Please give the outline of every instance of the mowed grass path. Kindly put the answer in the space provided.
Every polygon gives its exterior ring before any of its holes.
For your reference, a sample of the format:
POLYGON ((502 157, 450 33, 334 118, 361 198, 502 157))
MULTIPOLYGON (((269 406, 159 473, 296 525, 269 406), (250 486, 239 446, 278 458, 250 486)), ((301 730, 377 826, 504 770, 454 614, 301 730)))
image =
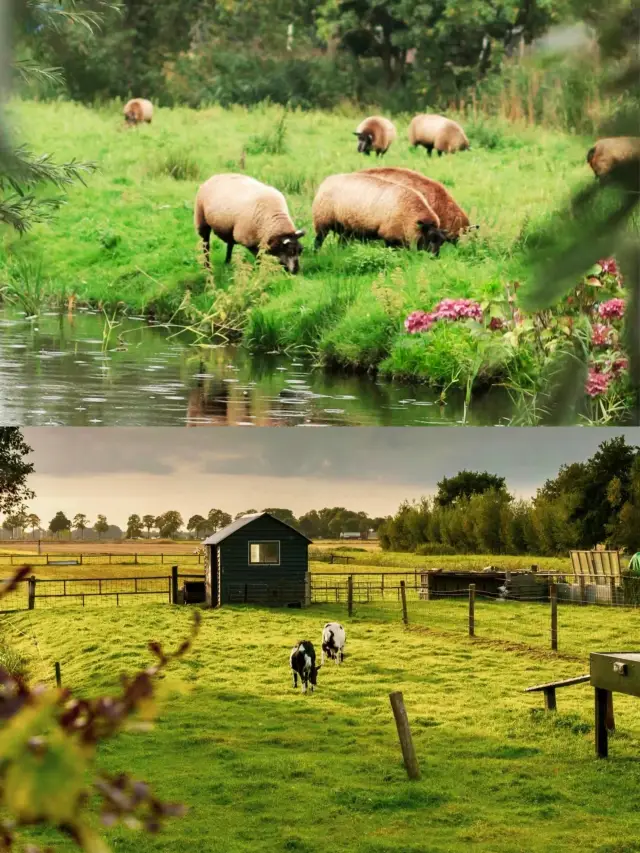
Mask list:
MULTIPOLYGON (((318 692, 305 697, 291 688, 287 661, 291 644, 303 637, 319 642, 322 623, 333 616, 344 620, 343 610, 270 611, 239 607, 205 612, 202 631, 192 655, 174 667, 156 729, 150 733, 130 733, 100 748, 100 764, 111 771, 126 769, 151 782, 163 798, 188 802, 192 811, 154 839, 110 830, 115 851, 215 851, 234 853, 286 851, 366 853, 444 853, 466 850, 506 853, 579 850, 618 853, 640 850, 640 817, 635 802, 640 781, 638 700, 616 696, 617 726, 608 762, 594 758, 591 690, 584 685, 560 693, 558 715, 546 717, 540 712, 541 696, 524 696, 523 686, 582 672, 598 634, 584 628, 604 610, 582 607, 583 624, 574 631, 584 649, 578 657, 561 657, 418 628, 404 629, 398 621, 374 621, 370 611, 347 621, 349 654, 342 669, 330 664, 320 672, 318 692), (404 692, 423 775, 419 783, 406 781, 387 693, 398 689, 404 692)), ((84 695, 115 689, 120 674, 148 663, 148 639, 177 643, 189 629, 189 609, 155 606, 130 610, 46 612, 10 618, 10 635, 32 659, 32 673, 52 679, 54 659, 62 662, 63 681, 84 695)), ((608 613, 619 620, 616 647, 632 647, 630 616, 608 613)))
MULTIPOLYGON (((50 224, 38 226, 26 243, 9 234, 4 245, 25 255, 42 253, 53 288, 63 298, 73 293, 81 300, 113 307, 121 303, 137 313, 146 312, 165 319, 174 315, 188 291, 189 306, 178 319, 195 321, 210 312, 213 296, 206 283, 192 220, 193 201, 199 183, 215 173, 239 170, 243 148, 247 148, 246 173, 279 188, 286 196, 296 225, 307 229, 302 275, 294 278, 278 270, 251 291, 245 277, 223 268, 224 246, 215 239, 213 252, 215 288, 228 291, 224 311, 243 324, 243 342, 255 352, 298 350, 331 364, 358 369, 379 368, 390 376, 423 378, 438 384, 464 385, 478 371, 485 379, 501 375, 514 358, 507 350, 481 354, 468 328, 441 323, 427 335, 407 336, 402 325, 408 311, 430 308, 443 297, 502 297, 506 281, 526 282, 529 276, 523 253, 527 234, 556 210, 575 187, 592 179, 584 158, 590 141, 544 130, 466 123, 474 150, 455 156, 429 159, 423 149, 411 150, 406 139, 409 116, 395 117, 400 135, 384 159, 384 164, 415 168, 443 182, 481 228, 477 237, 456 248, 447 245, 437 261, 423 253, 387 250, 382 246, 355 244, 342 249, 332 238, 317 254, 313 249, 311 206, 317 187, 327 175, 375 166, 376 160, 358 155, 352 131, 362 116, 347 113, 291 113, 287 119, 286 153, 266 153, 251 137, 272 134, 282 114, 280 109, 157 109, 152 125, 126 131, 118 104, 94 109, 69 103, 13 102, 10 112, 19 136, 37 152, 53 152, 56 159, 95 160, 100 171, 70 193, 69 202, 50 224), (167 172, 171 163, 180 166, 186 179, 177 181, 167 172)), ((235 248, 238 258, 249 256, 242 248, 235 248)))

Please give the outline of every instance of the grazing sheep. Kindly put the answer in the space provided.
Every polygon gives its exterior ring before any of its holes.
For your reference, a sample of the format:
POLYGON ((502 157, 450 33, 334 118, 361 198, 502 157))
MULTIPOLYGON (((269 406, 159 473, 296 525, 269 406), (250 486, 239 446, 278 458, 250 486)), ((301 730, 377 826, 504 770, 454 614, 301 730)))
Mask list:
POLYGON ((410 188, 375 176, 354 173, 329 176, 320 186, 313 202, 312 212, 316 236, 315 246, 318 250, 331 230, 344 238, 349 237, 384 240, 387 246, 409 246, 415 243, 420 250, 428 250, 437 256, 441 245, 448 237, 440 228, 440 220, 421 194, 410 188))
POLYGON ((227 245, 226 263, 230 262, 234 245, 239 243, 256 255, 261 249, 278 258, 283 266, 290 272, 296 274, 299 270, 299 258, 302 251, 299 239, 305 234, 305 230, 297 229, 290 217, 285 197, 276 189, 248 176, 239 174, 222 174, 213 176, 200 186, 195 200, 194 221, 196 230, 203 241, 206 267, 210 268, 209 249, 211 230, 227 245))
POLYGON ((135 125, 142 122, 151 123, 153 115, 153 104, 148 100, 140 98, 136 98, 127 102, 124 108, 124 115, 126 123, 130 125, 135 125))
POLYGON ((292 671, 293 681, 293 687, 297 689, 297 680, 299 675, 301 681, 302 689, 302 693, 306 693, 310 682, 312 693, 317 683, 317 674, 322 665, 316 667, 316 658, 314 646, 310 641, 300 641, 293 648, 290 655, 290 667, 292 671))
POLYGON ((362 121, 354 133, 358 138, 358 153, 365 153, 368 157, 373 149, 378 157, 384 155, 395 139, 397 134, 396 129, 392 122, 385 118, 380 116, 371 116, 362 121))
POLYGON ((410 187, 423 195, 440 220, 440 227, 448 233, 451 242, 456 242, 461 233, 472 228, 467 215, 460 207, 442 184, 411 169, 398 167, 375 167, 363 171, 359 174, 372 175, 410 187))
POLYGON ((469 141, 460 125, 454 121, 443 116, 432 114, 422 114, 414 117, 409 128, 409 136, 410 144, 416 147, 420 145, 424 146, 431 157, 434 147, 440 156, 444 153, 453 153, 470 148, 469 141))
POLYGON ((603 178, 617 165, 640 157, 640 138, 634 137, 612 137, 598 140, 587 154, 587 161, 597 178, 603 178))
POLYGON ((325 661, 325 655, 337 663, 342 663, 344 658, 344 647, 346 643, 346 633, 344 627, 339 623, 335 622, 325 623, 322 636, 322 645, 321 666, 325 661))

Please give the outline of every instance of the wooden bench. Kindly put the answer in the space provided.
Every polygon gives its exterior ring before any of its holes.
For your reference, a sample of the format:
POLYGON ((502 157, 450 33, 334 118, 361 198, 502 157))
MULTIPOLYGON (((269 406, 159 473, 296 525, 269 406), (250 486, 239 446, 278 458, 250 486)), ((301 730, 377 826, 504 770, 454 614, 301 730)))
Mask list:
POLYGON ((524 693, 535 692, 544 692, 545 710, 556 711, 556 689, 573 685, 585 683, 590 681, 590 674, 568 679, 530 687, 525 689, 524 693))
MULTIPOLYGON (((557 711, 556 698, 556 689, 589 682, 591 676, 588 674, 568 679, 534 686, 525 689, 524 693, 535 692, 544 692, 545 711, 557 711)), ((615 731, 615 726, 612 697, 610 692, 607 707, 606 722, 606 726, 609 731, 615 731)))

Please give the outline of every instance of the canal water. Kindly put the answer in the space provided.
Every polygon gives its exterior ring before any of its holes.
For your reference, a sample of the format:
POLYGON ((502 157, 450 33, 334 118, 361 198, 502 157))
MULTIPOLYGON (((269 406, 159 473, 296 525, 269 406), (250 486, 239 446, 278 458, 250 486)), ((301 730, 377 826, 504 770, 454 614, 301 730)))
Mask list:
POLYGON ((140 318, 127 318, 112 328, 101 313, 82 311, 71 314, 44 313, 31 319, 18 311, 0 310, 0 422, 6 425, 123 426, 213 426, 217 425, 282 426, 367 425, 374 426, 495 425, 509 416, 511 406, 506 394, 497 389, 477 400, 466 414, 462 395, 448 392, 445 406, 440 403, 438 394, 421 385, 404 385, 366 376, 334 375, 299 359, 275 354, 252 356, 242 348, 228 345, 199 345, 178 329, 155 326, 140 318))

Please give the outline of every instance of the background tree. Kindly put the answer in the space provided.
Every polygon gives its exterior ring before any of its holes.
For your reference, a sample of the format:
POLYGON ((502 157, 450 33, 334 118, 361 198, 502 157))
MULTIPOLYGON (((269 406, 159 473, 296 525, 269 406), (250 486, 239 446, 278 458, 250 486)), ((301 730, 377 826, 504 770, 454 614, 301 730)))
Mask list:
POLYGON ((223 528, 232 522, 232 518, 231 515, 219 509, 211 509, 208 514, 206 526, 204 529, 209 533, 213 533, 223 528))
POLYGON ((52 534, 59 534, 64 531, 70 531, 71 527, 71 522, 62 511, 58 511, 49 524, 49 529, 52 534))
POLYGON ((151 531, 155 526, 155 522, 156 520, 154 515, 147 514, 142 517, 142 523, 144 527, 147 531, 147 538, 150 538, 151 531))
POLYGON ((234 520, 236 520, 244 516, 248 515, 252 515, 257 513, 257 510, 253 509, 248 510, 237 513, 234 520))
POLYGON ((457 498, 464 497, 470 498, 473 494, 481 494, 492 489, 498 491, 505 490, 505 478, 485 472, 480 473, 464 470, 450 478, 444 477, 437 485, 436 503, 441 506, 448 506, 456 502, 457 498))
POLYGON ((102 535, 106 534, 109 530, 109 524, 105 515, 101 515, 99 514, 93 528, 96 533, 98 534, 98 538, 101 539, 102 535))
POLYGON ((155 525, 158 529, 160 538, 167 539, 172 539, 176 537, 183 524, 183 519, 178 511, 169 511, 155 519, 155 525))
POLYGON ((34 465, 23 460, 33 450, 25 443, 21 430, 16 427, 0 427, 0 513, 9 514, 22 507, 25 501, 31 500, 36 494, 26 486, 27 477, 34 471, 34 465))
POLYGON ((125 537, 126 539, 136 539, 142 537, 143 529, 143 525, 140 516, 136 514, 129 515, 125 537))
POLYGON ((208 522, 202 515, 196 514, 189 518, 186 526, 188 531, 192 533, 196 539, 204 535, 208 527, 208 522))
POLYGON ((34 513, 30 513, 27 518, 28 525, 32 532, 32 536, 38 528, 39 529, 41 524, 41 520, 38 515, 34 513))
POLYGON ((270 514, 287 524, 293 527, 297 527, 297 519, 291 510, 284 508, 267 508, 262 510, 262 511, 270 514))
POLYGON ((85 539, 84 538, 84 532, 88 526, 88 517, 84 514, 80 513, 75 515, 73 521, 72 525, 74 530, 79 530, 81 535, 81 540, 85 539))

